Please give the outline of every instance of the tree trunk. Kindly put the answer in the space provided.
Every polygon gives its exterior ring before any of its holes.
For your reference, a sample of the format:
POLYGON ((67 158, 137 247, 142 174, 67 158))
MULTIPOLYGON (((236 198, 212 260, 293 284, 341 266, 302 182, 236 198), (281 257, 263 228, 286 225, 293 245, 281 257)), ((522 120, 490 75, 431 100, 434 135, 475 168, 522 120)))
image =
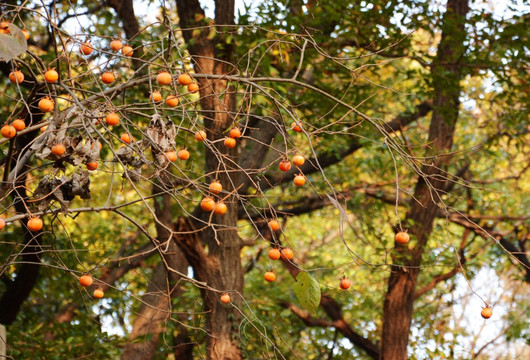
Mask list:
MULTIPOLYGON (((238 207, 237 198, 233 195, 223 198, 236 188, 237 171, 236 162, 239 147, 228 149, 223 145, 224 132, 237 120, 232 118, 235 108, 235 94, 226 80, 216 80, 201 78, 199 82, 201 100, 200 102, 208 139, 205 144, 206 174, 210 174, 209 181, 216 179, 222 184, 224 191, 216 200, 223 199, 229 210, 223 215, 214 215, 201 213, 202 221, 194 221, 195 228, 202 228, 207 224, 212 224, 199 233, 200 243, 208 245, 208 255, 204 253, 197 241, 190 236, 181 245, 198 279, 214 289, 229 292, 234 306, 240 305, 241 299, 235 294, 243 291, 243 271, 240 255, 241 242, 237 233, 238 207)), ((184 40, 188 43, 196 73, 221 75, 229 73, 233 69, 230 65, 233 54, 233 45, 226 44, 223 34, 219 34, 213 39, 208 39, 209 30, 204 28, 198 32, 193 32, 186 29, 212 24, 212 20, 206 18, 203 10, 197 0, 176 0, 184 40)), ((219 300, 220 292, 202 289, 203 307, 206 314, 207 342, 207 358, 217 360, 239 360, 242 356, 234 335, 238 329, 240 316, 233 306, 221 304, 219 300)), ((215 1, 215 25, 234 25, 234 0, 215 1)))
POLYGON ((418 179, 406 222, 410 224, 409 230, 414 247, 411 251, 405 246, 396 244, 391 274, 388 281, 388 287, 384 305, 381 358, 387 360, 407 360, 407 347, 413 310, 414 295, 425 245, 431 233, 440 198, 437 192, 443 189, 444 183, 440 176, 447 167, 449 156, 443 156, 452 148, 454 131, 458 116, 460 85, 462 75, 458 62, 463 55, 466 33, 464 28, 466 15, 469 10, 468 0, 449 0, 442 24, 442 39, 439 45, 437 57, 431 67, 434 87, 434 100, 432 117, 429 132, 429 143, 431 148, 426 154, 433 157, 429 164, 422 165, 423 176, 418 179))

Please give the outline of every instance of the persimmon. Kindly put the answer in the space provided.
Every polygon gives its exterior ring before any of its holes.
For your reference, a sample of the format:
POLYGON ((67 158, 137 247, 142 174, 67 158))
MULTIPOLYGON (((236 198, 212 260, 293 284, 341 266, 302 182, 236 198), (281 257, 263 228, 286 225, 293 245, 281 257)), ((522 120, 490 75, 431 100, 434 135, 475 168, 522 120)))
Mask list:
POLYGON ((82 275, 79 280, 80 285, 84 287, 88 287, 88 286, 92 285, 93 281, 93 279, 91 275, 85 274, 86 275, 82 275))
POLYGON ((2 218, 0 218, 0 230, 2 230, 5 226, 6 224, 4 219, 2 218))
POLYGON ((294 165, 298 166, 302 166, 305 162, 305 158, 301 155, 296 155, 293 157, 293 161, 294 165))
POLYGON ((202 141, 206 140, 207 136, 206 132, 202 130, 201 130, 195 133, 195 138, 197 141, 204 142, 202 141))
POLYGON ((15 137, 17 132, 14 126, 6 124, 1 128, 0 132, 2 136, 9 139, 15 137))
POLYGON ((26 29, 23 29, 22 31, 26 40, 29 40, 30 36, 30 32, 26 29))
POLYGON ((291 164, 289 160, 283 160, 279 163, 279 167, 281 171, 285 172, 290 170, 291 166, 291 164))
POLYGON ((230 149, 235 147, 237 143, 235 139, 230 137, 226 137, 224 141, 224 143, 225 147, 230 149))
POLYGON ((177 155, 175 151, 167 151, 169 152, 165 152, 165 156, 167 157, 169 161, 173 162, 177 160, 177 155))
POLYGON ((197 83, 192 83, 188 85, 188 92, 191 93, 196 93, 199 89, 199 87, 197 83))
POLYGON ((128 144, 132 141, 134 140, 132 136, 131 135, 127 133, 123 133, 122 135, 121 133, 120 140, 128 144))
POLYGON ((0 32, 4 34, 10 34, 9 24, 10 23, 6 21, 2 21, 1 23, 0 21, 0 32))
POLYGON ((80 52, 84 55, 90 55, 93 51, 94 50, 91 44, 87 42, 85 42, 80 45, 80 52))
POLYGON ((239 128, 236 127, 236 128, 231 129, 230 133, 229 134, 230 137, 236 139, 240 137, 241 136, 241 132, 239 128))
POLYGON ((192 83, 192 79, 190 75, 185 73, 183 73, 178 76, 177 80, 180 85, 187 86, 191 84, 192 83))
POLYGON ((296 175, 293 181, 296 186, 300 187, 304 185, 306 181, 306 178, 302 175, 296 175))
POLYGON ((21 119, 17 119, 13 121, 12 125, 17 131, 21 131, 25 129, 26 127, 25 121, 21 119))
POLYGON ((268 253, 268 257, 272 260, 276 260, 280 259, 281 255, 280 250, 276 248, 271 248, 268 253))
POLYGON ((182 160, 186 160, 189 159, 190 155, 189 151, 186 149, 182 149, 178 151, 177 155, 178 159, 182 160))
POLYGON ((275 281, 276 277, 276 274, 272 271, 268 271, 264 273, 264 278, 267 282, 271 282, 275 281))
POLYGON ((223 188, 220 182, 216 181, 213 181, 209 186, 209 191, 213 194, 219 194, 222 190, 223 188))
POLYGON ((93 293, 94 298, 100 299, 104 297, 104 293, 102 289, 98 288, 99 289, 95 289, 93 293))
POLYGON ((44 74, 45 81, 48 83, 54 83, 58 80, 59 76, 56 70, 52 69, 48 69, 44 74))
POLYGON ((10 82, 14 84, 19 84, 23 82, 24 80, 24 75, 21 70, 17 70, 10 72, 9 77, 10 82))
POLYGON ((282 260, 289 260, 293 259, 294 255, 294 253, 292 249, 290 248, 285 248, 281 250, 281 256, 282 260))
POLYGON ((342 290, 346 290, 350 288, 351 284, 351 281, 348 279, 346 278, 344 278, 340 280, 339 286, 342 290))
POLYGON ((203 211, 210 212, 215 209, 215 200, 210 197, 204 197, 201 201, 200 206, 203 211))
POLYGON ((113 73, 109 71, 105 71, 101 76, 101 79, 103 83, 108 84, 110 84, 114 82, 115 81, 115 77, 113 73))
POLYGON ((410 238, 409 234, 407 232, 399 231, 395 236, 395 241, 400 244, 406 244, 409 242, 410 238))
POLYGON ((87 163, 86 166, 88 170, 93 171, 97 169, 98 167, 98 163, 96 162, 89 162, 91 163, 87 163))
POLYGON ((59 156, 63 155, 65 152, 65 147, 63 144, 59 143, 54 145, 53 144, 51 151, 54 155, 59 156))
POLYGON ((45 113, 53 111, 54 107, 54 102, 51 98, 47 97, 43 98, 38 102, 38 108, 44 113, 45 113))
POLYGON ((165 101, 166 105, 170 107, 175 107, 179 104, 179 100, 177 96, 175 95, 168 95, 165 101))
POLYGON ((132 47, 128 45, 124 45, 122 49, 122 54, 125 56, 130 57, 133 55, 133 51, 134 52, 132 47))
POLYGON ((38 217, 33 217, 29 219, 27 223, 27 226, 30 231, 35 232, 40 231, 43 227, 43 220, 38 217))
POLYGON ((48 125, 46 125, 40 128, 41 133, 44 133, 48 127, 48 125))
POLYGON ((172 80, 172 77, 170 73, 166 71, 162 71, 157 75, 156 79, 157 83, 161 85, 167 85, 171 84, 172 80))
POLYGON ((225 293, 221 295, 220 300, 221 302, 225 304, 229 303, 231 299, 229 295, 225 293))
POLYGON ((111 126, 114 126, 119 124, 120 120, 119 115, 113 112, 110 112, 106 117, 106 123, 111 126))
POLYGON ((291 129, 296 132, 302 132, 302 130, 301 123, 299 123, 293 122, 291 125, 291 129))
POLYGON ((162 100, 162 96, 160 92, 158 91, 153 91, 150 96, 150 100, 154 102, 158 102, 162 100))
POLYGON ((483 308, 481 312, 481 316, 485 319, 489 319, 492 315, 492 310, 489 305, 485 305, 487 306, 483 308))
POLYGON ((227 211, 227 205, 222 201, 218 201, 220 202, 217 202, 214 208, 214 213, 218 215, 224 215, 227 211))
POLYGON ((278 231, 280 228, 280 224, 277 220, 273 219, 268 222, 269 227, 274 231, 278 231))
POLYGON ((112 51, 118 51, 122 49, 123 45, 122 41, 118 40, 119 39, 115 39, 110 42, 110 47, 112 51))

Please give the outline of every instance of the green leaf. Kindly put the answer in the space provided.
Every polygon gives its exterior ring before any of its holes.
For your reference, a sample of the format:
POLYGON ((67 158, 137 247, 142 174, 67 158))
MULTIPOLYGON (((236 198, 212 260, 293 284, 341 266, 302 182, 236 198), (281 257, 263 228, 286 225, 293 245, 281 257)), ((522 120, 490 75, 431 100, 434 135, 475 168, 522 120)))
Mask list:
POLYGON ((310 275, 305 272, 300 272, 296 278, 294 286, 294 291, 302 307, 313 313, 315 313, 319 306, 321 298, 321 293, 319 283, 310 275))

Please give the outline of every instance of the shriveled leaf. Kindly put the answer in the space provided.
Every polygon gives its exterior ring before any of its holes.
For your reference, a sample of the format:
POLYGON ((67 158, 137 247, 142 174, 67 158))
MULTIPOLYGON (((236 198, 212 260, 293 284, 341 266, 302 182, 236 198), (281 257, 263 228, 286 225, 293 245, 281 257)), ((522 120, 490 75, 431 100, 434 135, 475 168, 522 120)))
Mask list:
POLYGON ((72 188, 71 193, 74 197, 76 195, 83 199, 90 199, 90 177, 88 172, 85 171, 80 174, 74 172, 72 179, 72 188))
POLYGON ((301 272, 297 275, 293 289, 302 307, 313 313, 317 311, 320 303, 321 297, 320 285, 312 276, 305 272, 301 272))
POLYGON ((0 61, 4 61, 7 62, 20 55, 26 52, 27 48, 27 42, 23 33, 22 30, 13 24, 9 24, 9 27, 11 34, 0 34, 0 61))

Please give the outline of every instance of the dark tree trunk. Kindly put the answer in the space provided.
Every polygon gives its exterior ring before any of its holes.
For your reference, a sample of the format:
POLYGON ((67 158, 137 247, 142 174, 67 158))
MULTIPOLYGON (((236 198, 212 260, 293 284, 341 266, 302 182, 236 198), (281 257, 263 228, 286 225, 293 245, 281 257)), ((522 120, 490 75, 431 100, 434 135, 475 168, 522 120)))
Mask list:
POLYGON ((431 233, 434 219, 438 209, 439 195, 436 191, 443 189, 444 183, 439 175, 447 168, 449 156, 441 155, 449 152, 452 146, 455 127, 458 117, 460 82, 463 76, 460 70, 459 61, 464 52, 465 30, 465 17, 469 10, 468 0, 449 0, 442 27, 442 39, 439 45, 437 56, 432 66, 432 71, 434 90, 434 100, 432 116, 429 132, 429 143, 431 148, 426 154, 433 157, 427 160, 430 164, 424 164, 421 170, 425 175, 418 180, 406 222, 410 224, 409 229, 414 247, 411 251, 405 246, 396 244, 391 274, 388 280, 388 287, 384 305, 381 358, 387 360, 407 360, 407 348, 413 309, 414 295, 425 245, 431 233))
MULTIPOLYGON (((232 117, 235 107, 235 94, 230 88, 226 80, 213 80, 201 77, 199 83, 204 124, 208 139, 205 145, 206 173, 211 175, 209 181, 216 179, 222 184, 224 191, 223 199, 229 209, 223 216, 213 215, 212 224, 199 233, 200 240, 189 237, 180 243, 198 279, 217 291, 202 290, 204 311, 207 315, 206 326, 208 332, 207 343, 207 359, 224 360, 241 360, 241 352, 234 338, 239 325, 240 315, 234 311, 234 307, 220 303, 220 291, 230 291, 233 304, 237 306, 242 302, 235 292, 241 293, 243 289, 243 271, 240 255, 241 242, 237 233, 238 207, 237 199, 234 195, 224 197, 236 188, 237 171, 236 162, 238 148, 228 149, 222 145, 225 131, 236 121, 232 117), (203 251, 201 243, 208 245, 208 255, 203 251), (213 144, 217 140, 222 140, 213 144)), ((233 45, 227 45, 222 34, 212 39, 207 38, 209 31, 206 27, 197 33, 186 29, 214 23, 205 17, 198 0, 176 0, 177 7, 184 38, 188 44, 194 67, 196 73, 221 75, 229 73, 233 52, 233 45)), ((215 25, 234 25, 234 0, 216 0, 215 5, 215 25)), ((209 224, 210 214, 201 213, 203 222, 195 221, 194 228, 202 228, 209 224)), ((183 221, 180 226, 185 226, 183 221)))

